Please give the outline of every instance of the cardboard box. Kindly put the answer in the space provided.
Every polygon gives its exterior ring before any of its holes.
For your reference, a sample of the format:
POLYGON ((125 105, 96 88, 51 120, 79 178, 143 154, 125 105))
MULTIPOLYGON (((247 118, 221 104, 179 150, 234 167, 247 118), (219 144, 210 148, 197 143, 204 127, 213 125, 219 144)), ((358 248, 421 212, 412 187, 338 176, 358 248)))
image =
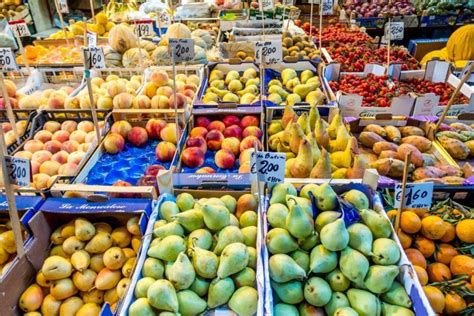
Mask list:
POLYGON ((408 47, 409 52, 413 56, 420 62, 426 54, 430 52, 435 50, 439 50, 445 47, 448 40, 448 38, 441 38, 439 39, 416 39, 410 40, 408 47))

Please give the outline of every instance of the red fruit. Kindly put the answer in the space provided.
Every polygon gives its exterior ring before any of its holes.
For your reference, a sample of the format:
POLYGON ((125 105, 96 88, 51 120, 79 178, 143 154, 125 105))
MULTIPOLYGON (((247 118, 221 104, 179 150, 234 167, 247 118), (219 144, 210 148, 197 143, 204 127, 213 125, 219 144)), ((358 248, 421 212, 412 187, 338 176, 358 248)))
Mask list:
POLYGON ((192 168, 196 168, 202 166, 204 163, 204 154, 199 147, 190 147, 189 148, 185 148, 182 153, 181 159, 183 164, 188 167, 192 168))
POLYGON ((147 175, 153 176, 157 176, 160 170, 166 170, 166 168, 161 165, 151 165, 146 168, 144 175, 149 176, 147 175))
POLYGON ((243 117, 240 123, 240 127, 243 129, 244 129, 249 126, 259 126, 259 122, 258 118, 252 115, 248 115, 243 117))
POLYGON ((167 125, 166 121, 159 119, 153 119, 153 118, 149 120, 148 121, 145 127, 149 137, 152 139, 159 139, 161 130, 167 125))
POLYGON ((211 121, 206 117, 202 116, 195 118, 195 126, 199 126, 202 127, 207 128, 211 121))
POLYGON ((148 141, 148 135, 147 130, 141 127, 136 126, 132 128, 132 129, 128 134, 127 138, 130 143, 137 147, 142 146, 148 141))
POLYGON ((200 148, 203 153, 205 154, 207 150, 207 145, 206 141, 203 137, 197 136, 199 137, 189 137, 186 141, 186 147, 195 147, 200 148))
POLYGON ((223 132, 225 129, 226 125, 221 121, 219 121, 215 120, 208 124, 207 128, 209 131, 212 130, 217 130, 221 132, 223 132))
MULTIPOLYGON (((116 198, 133 198, 137 195, 133 193, 110 193, 110 196, 116 198)), ((120 187, 130 187, 133 185, 130 183, 125 181, 119 180, 118 180, 111 186, 120 187)))
POLYGON ((240 124, 240 120, 237 116, 233 115, 226 115, 222 120, 226 127, 233 125, 238 125, 240 124))

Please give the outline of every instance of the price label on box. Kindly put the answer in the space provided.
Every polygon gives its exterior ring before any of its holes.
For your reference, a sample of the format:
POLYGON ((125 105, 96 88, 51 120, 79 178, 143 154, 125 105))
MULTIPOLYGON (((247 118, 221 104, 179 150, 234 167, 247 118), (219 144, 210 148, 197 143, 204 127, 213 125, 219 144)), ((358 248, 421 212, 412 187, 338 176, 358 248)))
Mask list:
POLYGON ((14 71, 18 70, 18 65, 17 65, 15 57, 11 48, 0 48, 0 69, 6 71, 14 71))
POLYGON ((84 65, 86 69, 103 69, 107 66, 105 64, 105 59, 103 49, 100 47, 91 47, 87 48, 84 48, 83 52, 84 56, 84 65))
POLYGON ((276 64, 282 62, 282 49, 281 51, 282 44, 281 40, 276 40, 272 41, 256 41, 256 57, 255 59, 257 63, 260 63, 261 59, 267 64, 276 64))
POLYGON ((21 186, 29 186, 31 181, 31 171, 30 160, 25 158, 20 158, 9 156, 5 156, 6 165, 9 177, 11 183, 21 186))
POLYGON ((384 36, 387 40, 390 36, 390 40, 402 40, 404 36, 404 22, 390 22, 385 25, 385 34, 384 36))
POLYGON ((168 28, 171 24, 171 17, 169 13, 165 10, 163 10, 158 14, 157 19, 157 25, 160 27, 168 28))
POLYGON ((151 37, 155 36, 155 33, 153 27, 153 21, 149 20, 151 21, 136 21, 135 24, 135 34, 139 37, 151 37))
POLYGON ((251 168, 250 172, 253 176, 257 175, 258 181, 262 181, 268 183, 279 183, 284 181, 286 156, 284 153, 266 152, 257 152, 256 154, 254 150, 251 155, 251 168))
MULTIPOLYGON (((405 197, 404 201, 403 208, 430 208, 432 203, 433 189, 433 182, 428 182, 424 183, 414 183, 406 184, 405 197)), ((401 199, 402 193, 402 184, 397 184, 395 187, 395 200, 394 207, 399 207, 401 199)))
POLYGON ((97 34, 95 32, 87 31, 86 36, 87 34, 87 39, 88 47, 96 47, 97 45, 97 34))
POLYGON ((169 41, 170 52, 175 62, 188 62, 194 59, 195 54, 194 49, 194 41, 191 39, 184 39, 170 38, 169 41))
POLYGON ((68 5, 67 0, 58 0, 58 4, 60 12, 66 14, 68 14, 69 13, 69 9, 68 5))
POLYGON ((259 2, 259 6, 260 10, 264 11, 271 10, 273 9, 274 5, 273 0, 260 0, 259 2))
POLYGON ((333 0, 322 0, 322 15, 333 15, 333 4, 334 6, 333 0))
POLYGON ((9 24, 12 31, 13 32, 19 37, 24 37, 31 36, 31 34, 25 21, 23 20, 19 20, 17 21, 10 21, 9 24))

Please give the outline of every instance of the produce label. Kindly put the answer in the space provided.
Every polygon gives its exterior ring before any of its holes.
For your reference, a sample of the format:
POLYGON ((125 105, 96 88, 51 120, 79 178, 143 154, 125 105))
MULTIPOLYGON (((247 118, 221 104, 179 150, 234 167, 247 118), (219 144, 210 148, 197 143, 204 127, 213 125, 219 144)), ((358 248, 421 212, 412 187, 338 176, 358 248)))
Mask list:
POLYGON ((256 41, 256 57, 255 59, 258 64, 263 57, 264 63, 269 64, 276 64, 282 62, 282 49, 281 51, 282 44, 281 40, 276 40, 272 41, 256 41))
POLYGON ((151 37, 155 36, 155 33, 153 29, 153 21, 149 20, 145 21, 135 21, 135 26, 134 31, 135 29, 135 34, 139 37, 151 37))
POLYGON ((385 32, 384 36, 386 39, 390 38, 390 40, 402 40, 404 36, 404 22, 390 22, 385 25, 385 32))
POLYGON ((69 9, 68 5, 67 0, 58 0, 58 4, 59 10, 61 13, 67 14, 69 13, 69 9))
POLYGON ((322 0, 322 15, 333 15, 333 0, 322 0))
POLYGON ((84 65, 86 69, 103 69, 106 67, 105 63, 105 59, 103 49, 100 47, 91 47, 87 48, 84 48, 83 52, 84 54, 84 65))
MULTIPOLYGON (((425 183, 414 183, 406 184, 405 197, 404 202, 402 208, 430 208, 432 203, 433 189, 433 182, 427 182, 425 183)), ((401 199, 402 191, 402 184, 396 184, 395 189, 395 201, 394 206, 395 208, 399 207, 401 199)))
POLYGON ((96 47, 97 45, 97 34, 93 32, 89 31, 87 31, 87 39, 88 47, 96 47))
POLYGON ((29 186, 31 181, 31 172, 30 163, 29 159, 24 158, 20 158, 9 156, 5 156, 6 165, 9 178, 11 183, 21 186, 29 186))
POLYGON ((195 54, 194 49, 194 42, 192 39, 170 38, 169 41, 169 45, 174 62, 188 62, 193 60, 195 54))
POLYGON ((25 21, 23 20, 19 20, 17 21, 10 21, 9 23, 10 27, 15 34, 19 37, 24 37, 31 36, 31 34, 25 21))
POLYGON ((16 62, 16 60, 11 48, 0 48, 0 69, 6 71, 14 71, 18 70, 18 66, 16 62))
POLYGON ((286 156, 284 153, 264 152, 252 152, 251 157, 251 168, 250 172, 253 177, 257 176, 258 181, 262 181, 268 183, 279 183, 284 181, 286 156))
POLYGON ((260 0, 259 5, 260 10, 264 11, 268 10, 272 10, 274 5, 273 0, 260 0))
POLYGON ((157 25, 160 27, 168 28, 171 24, 171 17, 167 11, 165 10, 163 10, 158 14, 157 19, 157 25))

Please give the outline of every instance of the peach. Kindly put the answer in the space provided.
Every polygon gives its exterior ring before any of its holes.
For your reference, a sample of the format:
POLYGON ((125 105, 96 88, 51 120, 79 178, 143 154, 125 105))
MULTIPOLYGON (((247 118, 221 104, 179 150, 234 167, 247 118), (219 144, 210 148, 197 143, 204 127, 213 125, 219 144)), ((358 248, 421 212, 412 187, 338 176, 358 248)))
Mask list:
POLYGON ((168 162, 172 161, 174 155, 176 150, 176 146, 172 143, 170 142, 162 141, 156 146, 155 153, 157 159, 161 162, 168 162))
POLYGON ((239 125, 231 125, 227 127, 224 129, 223 134, 225 137, 235 137, 239 139, 240 140, 242 136, 242 130, 239 125))
POLYGON ((120 134, 111 132, 111 133, 106 136, 104 140, 104 145, 103 145, 106 152, 111 154, 115 154, 122 151, 125 145, 125 141, 123 137, 120 134))
POLYGON ((48 174, 40 173, 33 175, 33 184, 35 188, 39 190, 44 189, 48 187, 47 184, 50 178, 50 177, 48 174))
POLYGON ((163 87, 159 87, 156 91, 156 95, 167 96, 165 97, 170 98, 173 93, 173 89, 171 87, 167 86, 161 86, 163 87))
POLYGON ((216 171, 211 167, 203 167, 199 169, 194 173, 203 174, 209 174, 216 173, 216 171))
POLYGON ((169 109, 169 100, 167 96, 159 95, 155 95, 157 96, 153 96, 150 106, 153 109, 169 109))
POLYGON ((147 121, 145 128, 147 132, 149 137, 152 139, 159 139, 161 130, 167 125, 166 121, 165 121, 161 119, 156 119, 152 118, 147 121))
POLYGON ((69 140, 70 134, 68 131, 63 130, 59 130, 53 133, 52 140, 55 140, 61 142, 59 143, 63 143, 69 140))
POLYGON ((64 142, 61 147, 61 150, 63 150, 69 153, 71 153, 78 150, 79 144, 78 142, 73 140, 69 140, 69 141, 64 142))
POLYGON ((44 149, 54 154, 58 152, 62 149, 63 144, 60 142, 56 140, 50 140, 44 144, 44 149))
POLYGON ((46 150, 40 150, 42 151, 38 151, 32 154, 32 156, 31 160, 33 160, 38 162, 41 164, 51 159, 52 157, 52 153, 46 150))
POLYGON ((209 124, 211 123, 210 119, 206 117, 202 116, 195 118, 195 126, 199 127, 203 127, 207 129, 209 124))
POLYGON ((61 164, 57 163, 59 162, 49 160, 51 161, 46 161, 42 163, 39 169, 39 172, 42 173, 46 174, 50 176, 53 176, 57 174, 61 164))
POLYGON ((167 84, 168 82, 168 74, 164 71, 158 70, 160 71, 154 71, 150 76, 150 81, 157 86, 163 86, 167 84))
POLYGON ((85 152, 75 151, 71 153, 70 154, 67 162, 69 163, 73 163, 77 165, 79 165, 82 160, 85 156, 85 152))
POLYGON ((41 164, 39 162, 35 161, 32 160, 31 163, 31 171, 32 175, 39 173, 39 168, 41 164))
POLYGON ((75 130, 77 131, 72 132, 69 139, 71 140, 69 141, 75 141, 79 143, 79 144, 84 143, 87 133, 81 130, 75 130))
POLYGON ((70 120, 66 120, 68 121, 64 121, 61 125, 61 130, 66 131, 70 134, 71 133, 77 129, 78 123, 74 121, 70 120))
POLYGON ((52 133, 56 132, 56 131, 60 130, 61 126, 61 124, 59 122, 55 121, 48 121, 44 124, 43 129, 48 131, 52 133))
POLYGON ((86 142, 84 143, 79 145, 77 150, 83 152, 85 152, 86 153, 89 149, 91 145, 91 143, 90 142, 86 142))
POLYGON ((241 141, 240 146, 240 150, 241 152, 249 148, 254 148, 254 143, 257 143, 257 148, 260 150, 264 149, 263 148, 262 144, 258 138, 254 136, 247 136, 241 141))
POLYGON ((239 164, 241 165, 245 163, 246 162, 250 162, 252 152, 254 151, 254 147, 246 149, 240 153, 239 158, 239 164))
POLYGON ((64 107, 66 98, 64 96, 60 95, 56 95, 54 96, 50 96, 50 98, 48 100, 47 105, 48 109, 63 109, 64 107))
POLYGON ((40 99, 32 95, 27 95, 19 100, 18 105, 20 109, 38 109, 40 106, 40 99))
POLYGON ((244 116, 240 122, 240 126, 243 130, 244 129, 249 126, 259 126, 259 122, 258 118, 252 115, 246 115, 248 116, 244 116))
POLYGON ((16 96, 16 92, 17 88, 14 82, 10 80, 6 79, 4 81, 8 96, 10 97, 14 97, 16 96))
MULTIPOLYGON (((166 141, 171 142, 176 145, 177 143, 177 135, 176 124, 174 123, 168 123, 160 132, 160 136, 162 140, 166 141)), ((180 136, 181 134, 181 130, 178 126, 178 132, 180 136)))
POLYGON ((99 110, 111 110, 113 107, 113 101, 112 97, 108 96, 101 96, 97 99, 96 108, 99 110))
POLYGON ((11 144, 15 143, 16 139, 16 137, 13 131, 8 131, 5 135, 5 142, 7 146, 11 145, 11 144))
POLYGON ((145 128, 134 126, 128 134, 127 139, 130 143, 137 147, 145 145, 148 140, 148 134, 145 128))
POLYGON ((91 78, 91 82, 93 86, 94 85, 99 87, 106 81, 103 78, 99 77, 93 77, 95 78, 91 78))
POLYGON ((157 93, 158 86, 157 88, 157 86, 150 82, 147 82, 144 87, 143 94, 144 94, 150 98, 153 98, 157 93))
POLYGON ((186 80, 187 85, 188 84, 193 83, 197 86, 200 84, 200 80, 198 76, 196 75, 189 75, 186 80))
POLYGON ((43 150, 44 149, 44 145, 41 141, 35 140, 28 140, 25 144, 23 148, 23 149, 32 153, 34 153, 37 151, 43 150))
POLYGON ((198 147, 188 147, 183 150, 181 159, 183 164, 188 167, 192 168, 196 168, 202 166, 204 163, 204 154, 200 148, 198 147))
POLYGON ((235 155, 239 155, 240 151, 240 141, 238 138, 234 137, 228 137, 230 138, 225 138, 222 142, 221 147, 222 149, 226 149, 230 151, 235 155))
POLYGON ((220 131, 216 130, 212 130, 208 132, 206 136, 207 145, 210 150, 219 150, 221 147, 222 141, 224 140, 224 136, 223 135, 220 131))
POLYGON ((230 115, 226 115, 222 120, 226 127, 228 127, 232 125, 239 125, 240 123, 240 119, 236 115, 232 115, 228 114, 230 115))
MULTIPOLYGON (((14 109, 18 108, 17 100, 14 98, 11 97, 9 98, 11 107, 14 109)), ((0 98, 0 109, 5 109, 6 107, 6 103, 5 103, 3 98, 0 98)))
MULTIPOLYGON (((183 93, 185 89, 185 83, 182 81, 176 81, 176 91, 179 93, 183 93)), ((171 86, 174 84, 171 82, 170 86, 171 86)))
POLYGON ((107 86, 107 93, 109 96, 113 98, 118 95, 127 91, 126 86, 123 82, 119 81, 110 81, 107 86))
POLYGON ((53 134, 50 132, 46 130, 41 130, 34 135, 34 139, 43 142, 41 143, 45 143, 51 140, 53 134))
POLYGON ((82 131, 86 133, 88 133, 92 131, 94 131, 94 126, 93 122, 89 121, 82 121, 78 123, 77 128, 78 131, 82 131))
POLYGON ((145 95, 139 95, 134 99, 133 108, 140 109, 149 109, 151 106, 151 102, 149 97, 145 95))
POLYGON ((58 178, 59 176, 60 175, 55 175, 51 177, 50 177, 47 183, 47 187, 49 188, 53 186, 58 178))
POLYGON ((225 149, 220 149, 216 154, 214 158, 216 164, 219 168, 224 169, 232 169, 234 166, 235 161, 235 157, 233 153, 229 150, 225 149))
POLYGON ((24 158, 30 160, 32 159, 33 154, 31 152, 27 151, 20 151, 16 153, 15 152, 14 157, 20 158, 24 158))
MULTIPOLYGON (((136 195, 133 193, 111 193, 110 196, 116 198, 134 198, 136 195)), ((122 180, 118 180, 111 186, 119 186, 130 187, 133 185, 130 183, 122 180)))
POLYGON ((79 109, 80 107, 80 99, 77 97, 66 97, 64 101, 64 109, 79 109))
POLYGON ((121 109, 129 109, 133 107, 134 97, 134 96, 128 93, 127 93, 124 92, 117 95, 113 98, 113 102, 114 108, 121 109))
POLYGON ((120 135, 124 138, 126 138, 131 130, 132 130, 132 127, 130 123, 124 120, 120 120, 113 123, 113 124, 110 131, 111 133, 115 133, 120 135))
POLYGON ((189 137, 186 141, 186 147, 196 147, 200 148, 203 152, 205 154, 207 150, 207 146, 206 141, 203 137, 199 136, 195 137, 189 137))
POLYGON ((166 170, 166 168, 161 165, 155 164, 157 165, 151 165, 147 167, 144 174, 146 175, 157 176, 160 170, 166 170))
POLYGON ((186 96, 181 93, 177 93, 175 94, 177 95, 173 94, 169 97, 169 108, 175 109, 175 97, 176 99, 176 107, 179 108, 183 108, 187 105, 187 101, 186 96))
POLYGON ((94 142, 97 138, 96 133, 95 131, 90 131, 92 132, 88 132, 84 140, 85 143, 90 143, 94 142))
POLYGON ((193 92, 197 90, 197 85, 196 85, 193 83, 186 83, 185 81, 184 88, 185 92, 187 90, 189 90, 193 92))
POLYGON ((202 127, 195 127, 191 130, 190 135, 192 137, 197 137, 199 136, 205 138, 208 131, 206 128, 202 127))
POLYGON ((2 128, 4 133, 8 132, 8 131, 12 130, 12 127, 10 123, 6 122, 7 123, 2 123, 2 128))
POLYGON ((183 93, 184 96, 192 100, 194 98, 195 92, 189 89, 186 89, 183 93))
POLYGON ((250 173, 250 161, 247 161, 245 162, 239 166, 238 172, 241 173, 250 173))
POLYGON ((61 164, 63 164, 67 163, 69 155, 69 153, 63 150, 62 150, 52 155, 51 159, 52 161, 56 161, 61 164))
POLYGON ((77 164, 71 163, 66 163, 62 165, 61 165, 59 169, 58 170, 58 174, 64 176, 73 176, 76 174, 77 170, 77 164))
POLYGON ((212 121, 207 127, 207 128, 209 131, 213 130, 217 130, 221 132, 223 132, 224 131, 226 127, 224 123, 216 120, 217 121, 212 121))
POLYGON ((260 128, 256 126, 249 126, 245 128, 242 133, 242 137, 244 137, 244 138, 248 136, 254 136, 260 139, 262 136, 262 132, 260 128))

